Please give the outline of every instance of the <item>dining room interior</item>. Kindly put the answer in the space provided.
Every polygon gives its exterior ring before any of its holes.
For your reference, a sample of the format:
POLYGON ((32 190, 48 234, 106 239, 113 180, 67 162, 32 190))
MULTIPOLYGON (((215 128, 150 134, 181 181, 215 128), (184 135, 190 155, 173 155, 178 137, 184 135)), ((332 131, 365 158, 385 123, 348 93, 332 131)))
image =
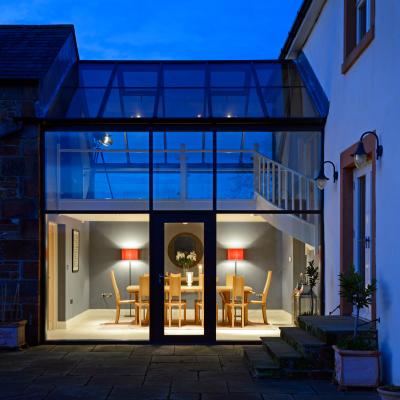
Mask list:
MULTIPOLYGON (((298 287, 306 282, 305 273, 307 264, 313 260, 319 265, 319 244, 318 215, 307 215, 308 221, 295 215, 222 213, 216 215, 216 260, 206 260, 205 246, 213 245, 208 242, 203 222, 170 222, 164 224, 163 274, 164 310, 164 335, 204 335, 206 291, 205 278, 213 269, 209 267, 215 263, 216 323, 216 341, 257 341, 266 336, 280 336, 279 327, 292 325, 297 306, 295 293, 298 287)), ((47 214, 47 256, 46 269, 47 279, 46 340, 117 340, 150 341, 150 303, 160 299, 151 297, 150 278, 153 269, 150 254, 150 214, 91 214, 47 214)))

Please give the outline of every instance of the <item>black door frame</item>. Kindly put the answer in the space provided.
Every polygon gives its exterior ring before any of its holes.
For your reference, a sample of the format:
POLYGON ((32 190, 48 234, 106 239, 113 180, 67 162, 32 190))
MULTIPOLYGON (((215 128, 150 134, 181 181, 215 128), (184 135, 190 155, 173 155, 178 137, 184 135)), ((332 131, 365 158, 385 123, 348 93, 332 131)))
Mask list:
POLYGON ((185 212, 154 212, 150 214, 150 296, 152 300, 150 304, 150 343, 172 344, 187 343, 206 343, 210 344, 216 342, 216 311, 215 307, 216 301, 216 212, 204 211, 187 211, 185 212), (164 287, 163 283, 164 267, 164 257, 165 253, 164 248, 164 223, 179 223, 181 222, 193 222, 204 223, 204 307, 204 335, 164 335, 164 287))

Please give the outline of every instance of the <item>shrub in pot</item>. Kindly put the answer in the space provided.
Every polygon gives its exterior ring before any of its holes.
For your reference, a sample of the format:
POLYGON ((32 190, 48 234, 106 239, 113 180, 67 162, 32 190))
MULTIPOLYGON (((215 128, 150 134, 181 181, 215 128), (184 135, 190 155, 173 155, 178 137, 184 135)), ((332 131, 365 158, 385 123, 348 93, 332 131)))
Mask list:
POLYGON ((20 348, 26 345, 25 330, 27 321, 21 318, 21 310, 19 306, 19 285, 17 285, 13 301, 8 309, 6 308, 7 300, 7 285, 0 286, 0 348, 20 348))
POLYGON ((378 388, 377 390, 382 400, 391 400, 400 399, 400 386, 397 386, 389 385, 387 386, 383 386, 378 388))
POLYGON ((346 274, 339 274, 340 288, 340 296, 353 306, 355 313, 353 335, 340 341, 337 345, 333 346, 335 353, 335 378, 340 387, 376 387, 379 385, 380 373, 380 356, 375 339, 372 335, 359 332, 359 319, 361 310, 370 306, 372 302, 373 295, 376 290, 376 282, 374 279, 370 284, 365 285, 363 276, 357 272, 353 265, 346 274))

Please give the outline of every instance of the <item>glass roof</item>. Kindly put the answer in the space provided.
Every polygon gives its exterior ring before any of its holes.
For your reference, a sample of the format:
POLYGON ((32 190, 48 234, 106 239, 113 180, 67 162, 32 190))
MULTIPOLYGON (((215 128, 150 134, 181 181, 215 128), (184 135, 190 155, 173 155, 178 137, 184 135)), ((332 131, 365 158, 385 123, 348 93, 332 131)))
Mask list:
POLYGON ((183 118, 317 118, 322 117, 313 103, 312 99, 299 74, 295 64, 291 61, 203 62, 115 62, 81 61, 78 66, 77 76, 75 76, 76 85, 65 87, 61 92, 62 97, 58 104, 65 104, 64 108, 57 106, 57 116, 54 112, 48 117, 75 118, 183 118))

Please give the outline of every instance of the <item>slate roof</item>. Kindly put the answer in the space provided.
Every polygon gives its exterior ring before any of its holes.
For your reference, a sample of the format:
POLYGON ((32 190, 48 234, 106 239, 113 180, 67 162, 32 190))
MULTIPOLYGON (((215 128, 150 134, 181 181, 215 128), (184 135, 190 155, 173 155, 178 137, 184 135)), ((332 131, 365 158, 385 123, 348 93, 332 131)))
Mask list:
POLYGON ((54 59, 70 34, 75 35, 73 25, 0 25, 0 80, 38 80, 43 77, 50 67, 54 59))

